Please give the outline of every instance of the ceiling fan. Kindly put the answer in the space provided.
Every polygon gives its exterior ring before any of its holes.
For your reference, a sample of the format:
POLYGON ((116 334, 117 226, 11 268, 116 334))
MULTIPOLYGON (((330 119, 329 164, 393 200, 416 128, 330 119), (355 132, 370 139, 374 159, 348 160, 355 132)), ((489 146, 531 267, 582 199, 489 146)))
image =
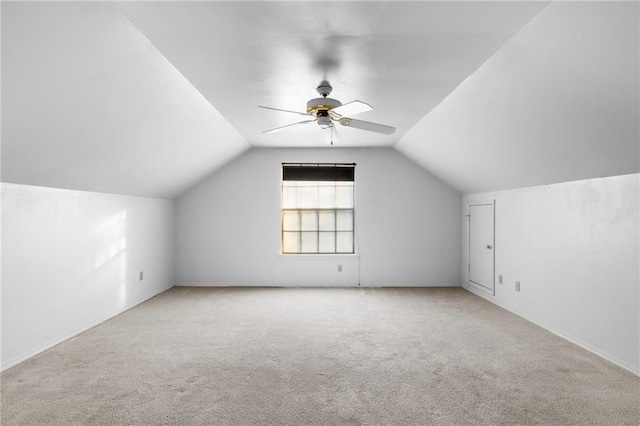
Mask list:
POLYGON ((274 133, 293 126, 303 125, 316 122, 321 129, 325 130, 325 140, 332 145, 337 139, 337 132, 335 126, 335 122, 343 126, 389 135, 394 133, 396 129, 391 126, 350 118, 350 116, 373 110, 372 107, 366 103, 356 100, 343 104, 336 99, 328 97, 332 90, 332 86, 326 81, 324 81, 316 88, 321 97, 312 99, 307 102, 307 107, 306 112, 300 112, 264 106, 258 106, 261 108, 296 114, 308 117, 309 119, 264 131, 265 134, 274 133))

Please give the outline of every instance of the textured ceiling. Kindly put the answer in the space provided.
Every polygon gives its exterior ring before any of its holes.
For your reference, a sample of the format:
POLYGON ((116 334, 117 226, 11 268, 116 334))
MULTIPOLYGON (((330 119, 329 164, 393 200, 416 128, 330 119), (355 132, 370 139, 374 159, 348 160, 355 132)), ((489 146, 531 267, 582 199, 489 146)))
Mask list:
POLYGON ((304 112, 308 99, 318 97, 316 87, 325 78, 335 87, 331 96, 345 102, 357 99, 371 104, 375 110, 356 116, 360 119, 396 126, 397 132, 390 136, 338 126, 341 147, 390 146, 397 142, 401 137, 539 12, 546 3, 490 2, 286 2, 124 2, 116 3, 129 19, 252 145, 275 147, 315 147, 324 145, 324 138, 316 123, 266 135, 262 131, 306 119, 297 115, 258 109, 258 104, 304 112))
POLYGON ((356 118, 396 126, 398 131, 390 136, 341 127, 339 147, 393 146, 461 192, 478 192, 638 172, 638 2, 357 2, 2 2, 2 180, 17 183, 156 197, 172 199, 252 146, 283 147, 325 147, 320 129, 312 125, 267 135, 261 131, 298 121, 297 115, 258 109, 258 104, 302 111, 321 80, 328 79, 335 88, 331 96, 345 102, 356 99, 370 103, 375 109, 356 118))
POLYGON ((434 110, 425 116, 395 147, 462 193, 475 193, 640 172, 639 22, 640 4, 636 2, 557 2, 552 4, 434 110))
POLYGON ((2 180, 6 182, 172 199, 249 147, 248 143, 220 114, 157 50, 122 14, 111 2, 2 2, 2 180))

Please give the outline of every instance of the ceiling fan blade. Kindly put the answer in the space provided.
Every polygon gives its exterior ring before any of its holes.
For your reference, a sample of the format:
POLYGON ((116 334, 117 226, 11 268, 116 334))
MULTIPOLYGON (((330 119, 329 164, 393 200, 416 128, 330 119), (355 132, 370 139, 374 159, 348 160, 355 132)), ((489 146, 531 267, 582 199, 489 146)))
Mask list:
POLYGON ((307 120, 300 122, 298 122, 279 127, 265 131, 261 133, 267 134, 277 132, 286 128, 298 125, 306 124, 311 123, 316 121, 315 119, 313 120, 307 120))
POLYGON ((350 116, 373 110, 373 108, 368 104, 358 100, 354 100, 354 101, 344 104, 331 110, 332 113, 337 114, 341 116, 350 116))
POLYGON ((340 139, 337 130, 336 126, 333 124, 328 128, 323 130, 322 129, 325 140, 325 142, 329 145, 339 144, 340 143, 340 139))
POLYGON ((305 116, 312 116, 312 115, 305 112, 302 112, 287 110, 276 108, 264 106, 258 106, 261 108, 266 109, 283 112, 292 113, 305 116))
POLYGON ((340 119, 339 122, 343 126, 355 128, 389 135, 395 132, 395 127, 364 121, 345 117, 340 119))

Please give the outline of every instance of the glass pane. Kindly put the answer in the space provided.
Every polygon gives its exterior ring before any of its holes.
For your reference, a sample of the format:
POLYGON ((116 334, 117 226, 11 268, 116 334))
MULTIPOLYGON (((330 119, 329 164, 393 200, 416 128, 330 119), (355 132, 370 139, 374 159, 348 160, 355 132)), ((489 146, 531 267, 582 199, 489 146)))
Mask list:
POLYGON ((296 186, 283 186, 282 203, 282 208, 296 208, 296 186))
POLYGON ((297 204, 296 207, 301 208, 316 208, 318 203, 318 191, 317 187, 313 186, 300 186, 296 188, 297 201, 296 199, 297 204))
POLYGON ((337 252, 342 253, 354 253, 353 244, 353 232, 337 232, 337 252))
POLYGON ((318 228, 317 215, 317 211, 300 211, 301 221, 301 230, 308 231, 316 231, 318 228))
POLYGON ((340 210, 336 212, 337 218, 337 224, 336 229, 342 231, 353 231, 353 210, 340 210))
POLYGON ((336 248, 335 245, 335 232, 319 232, 319 252, 324 253, 335 253, 336 248))
POLYGON ((282 226, 284 231, 295 231, 299 230, 299 220, 297 211, 283 211, 283 219, 282 226))
POLYGON ((335 211, 320 211, 319 214, 319 230, 324 231, 335 231, 335 211))
POLYGON ((332 182, 324 182, 319 186, 318 191, 318 198, 319 196, 318 205, 319 208, 335 208, 335 184, 332 182))
POLYGON ((352 184, 346 185, 336 186, 336 208, 353 208, 353 188, 352 184))
POLYGON ((296 253, 300 252, 300 246, 299 242, 300 240, 298 232, 283 232, 282 246, 283 253, 296 253))
POLYGON ((318 249, 318 232, 301 232, 301 253, 317 253, 318 249))

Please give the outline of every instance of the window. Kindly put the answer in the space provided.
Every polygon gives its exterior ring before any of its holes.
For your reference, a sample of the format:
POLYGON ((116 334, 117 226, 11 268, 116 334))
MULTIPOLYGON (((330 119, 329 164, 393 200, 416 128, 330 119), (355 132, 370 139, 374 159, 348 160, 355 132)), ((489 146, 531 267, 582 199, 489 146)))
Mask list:
POLYGON ((283 254, 354 254, 354 178, 355 164, 295 164, 283 163, 281 237, 283 254))

